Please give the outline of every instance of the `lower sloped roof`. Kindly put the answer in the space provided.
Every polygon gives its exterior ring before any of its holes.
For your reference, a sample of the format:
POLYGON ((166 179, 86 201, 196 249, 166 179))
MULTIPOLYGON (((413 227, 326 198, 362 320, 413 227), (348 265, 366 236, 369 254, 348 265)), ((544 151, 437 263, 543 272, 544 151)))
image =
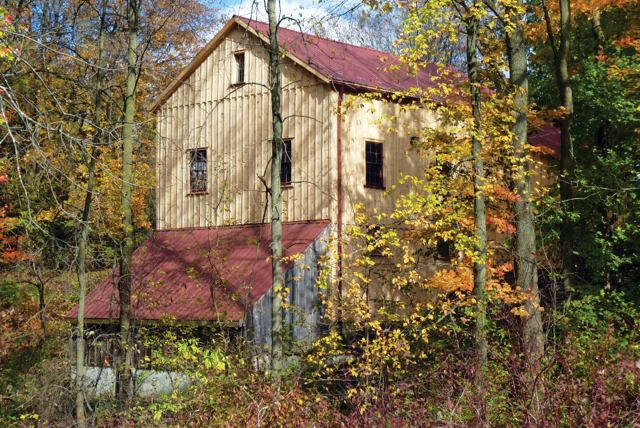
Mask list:
MULTIPOLYGON (((270 225, 261 224, 211 228, 157 231, 134 252, 133 263, 132 318, 139 320, 174 319, 180 321, 240 321, 246 311, 271 288, 270 225)), ((119 316, 117 278, 115 272, 89 293, 86 298, 85 318, 89 320, 117 320, 119 316)), ((304 252, 328 225, 328 221, 283 223, 282 242, 285 258, 304 252)), ((69 319, 77 317, 77 306, 68 315, 69 319)), ((285 271, 292 266, 290 262, 285 265, 285 271)))

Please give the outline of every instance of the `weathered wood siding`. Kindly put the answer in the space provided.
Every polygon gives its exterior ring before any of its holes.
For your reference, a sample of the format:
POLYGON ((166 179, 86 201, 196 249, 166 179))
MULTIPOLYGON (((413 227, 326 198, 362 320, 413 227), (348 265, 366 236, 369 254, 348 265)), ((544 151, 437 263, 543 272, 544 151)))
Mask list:
MULTIPOLYGON (((294 309, 287 312, 287 321, 292 328, 293 338, 300 344, 309 343, 318 338, 321 333, 321 322, 322 310, 319 285, 319 262, 321 257, 326 254, 328 245, 331 227, 327 226, 321 234, 311 244, 302 255, 285 274, 285 282, 289 292, 289 303, 294 309)), ((272 290, 270 289, 253 307, 246 321, 247 335, 258 345, 271 346, 271 302, 272 290)))
MULTIPOLYGON (((266 192, 258 176, 270 181, 271 131, 270 100, 268 85, 268 59, 266 50, 258 38, 239 28, 230 33, 222 42, 158 110, 157 197, 157 229, 200 227, 261 222, 265 219, 266 192), (187 151, 194 148, 208 148, 208 193, 204 195, 189 195, 189 164, 187 151), (235 53, 241 50, 245 52, 246 85, 235 87, 235 53)), ((335 207, 335 173, 336 151, 335 108, 337 96, 331 87, 285 58, 283 76, 283 94, 284 138, 293 138, 293 185, 283 191, 284 221, 327 219, 335 207)))

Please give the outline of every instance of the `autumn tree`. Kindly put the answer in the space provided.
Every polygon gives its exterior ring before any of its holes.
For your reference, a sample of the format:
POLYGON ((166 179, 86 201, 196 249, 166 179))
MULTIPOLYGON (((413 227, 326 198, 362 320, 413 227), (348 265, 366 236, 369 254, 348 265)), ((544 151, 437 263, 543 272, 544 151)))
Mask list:
POLYGON ((357 226, 347 229, 354 249, 345 255, 344 298, 346 334, 358 338, 343 345, 336 344, 335 334, 319 343, 320 350, 332 354, 340 351, 364 356, 361 361, 355 358, 347 370, 357 376, 360 387, 354 387, 351 396, 375 400, 388 384, 405 376, 436 351, 430 345, 431 338, 453 333, 443 320, 452 318, 464 325, 465 344, 474 344, 466 351, 474 354, 472 404, 479 423, 487 423, 488 386, 485 375, 490 366, 490 313, 505 307, 518 319, 526 313, 523 303, 527 296, 507 281, 513 266, 511 255, 503 253, 500 242, 513 236, 512 207, 518 196, 511 190, 513 155, 513 117, 511 97, 503 93, 504 70, 508 68, 502 33, 495 31, 500 19, 482 2, 456 2, 409 4, 402 34, 399 64, 391 64, 388 70, 413 73, 425 67, 433 74, 433 83, 392 94, 364 94, 346 99, 345 108, 369 108, 373 111, 383 108, 373 102, 392 105, 394 100, 404 100, 398 113, 385 115, 379 127, 413 135, 410 156, 417 156, 425 165, 421 174, 402 177, 388 192, 398 200, 392 212, 373 211, 372 207, 358 216, 357 226), (462 40, 466 50, 465 72, 449 68, 446 55, 434 65, 424 58, 437 58, 431 37, 448 38, 451 45, 457 45, 462 40), (414 111, 433 116, 437 126, 417 122, 401 125, 398 116, 414 111))
POLYGON ((514 203, 515 225, 515 284, 517 288, 523 290, 528 296, 524 303, 526 313, 523 320, 523 333, 522 338, 528 373, 526 384, 531 392, 534 420, 538 420, 540 416, 539 376, 539 369, 544 352, 544 336, 538 282, 538 263, 536 252, 536 226, 534 216, 533 182, 532 173, 533 163, 528 146, 528 116, 530 111, 528 73, 527 46, 524 34, 526 5, 522 2, 506 2, 502 5, 498 3, 492 4, 492 12, 496 13, 503 27, 508 65, 510 88, 515 116, 513 127, 513 161, 514 167, 513 176, 516 198, 514 203))
MULTIPOLYGON (((2 139, 11 143, 2 146, 3 166, 11 166, 16 173, 10 174, 6 194, 19 217, 19 232, 25 236, 22 247, 30 254, 28 266, 33 266, 33 281, 38 283, 41 317, 44 321, 46 302, 45 284, 60 273, 60 269, 76 266, 81 298, 88 285, 86 272, 112 265, 111 257, 130 228, 121 228, 122 200, 120 192, 123 162, 118 143, 123 139, 125 103, 125 73, 119 72, 127 61, 128 49, 121 49, 130 40, 124 38, 123 10, 126 2, 117 2, 109 6, 107 15, 101 19, 101 2, 64 2, 34 1, 15 5, 12 9, 14 25, 2 34, 2 43, 11 40, 16 60, 2 64, 2 101, 7 122, 2 139), (98 47, 101 32, 105 37, 103 48, 98 47)), ((141 8, 142 19, 138 34, 140 42, 136 69, 136 99, 144 105, 154 98, 157 87, 166 84, 203 43, 202 29, 209 27, 215 16, 208 6, 192 0, 173 2, 142 2, 141 8)), ((153 183, 153 124, 143 111, 137 111, 130 124, 140 130, 139 144, 133 144, 131 161, 137 164, 132 169, 133 179, 125 180, 130 187, 135 234, 152 226, 153 217, 147 208, 153 183)), ((77 330, 85 330, 81 319, 77 330)), ((82 346, 82 332, 77 346, 82 346)))
POLYGON ((559 29, 557 33, 546 1, 541 2, 547 34, 547 39, 553 53, 553 57, 557 88, 562 108, 560 123, 561 136, 559 177, 560 181, 560 196, 564 212, 560 234, 561 256, 561 273, 565 291, 570 292, 573 282, 574 268, 573 264, 574 238, 572 214, 574 205, 575 163, 575 157, 571 129, 574 111, 572 87, 570 81, 569 68, 570 46, 572 21, 571 16, 571 0, 558 0, 559 10, 559 29))
POLYGON ((275 371, 281 369, 284 361, 284 319, 283 296, 286 296, 285 279, 282 264, 283 251, 282 246, 282 216, 281 163, 284 148, 282 137, 283 122, 281 104, 282 92, 281 73, 281 54, 278 41, 278 31, 279 21, 276 11, 275 0, 268 0, 267 7, 269 26, 269 68, 272 118, 272 131, 271 184, 270 188, 271 198, 271 253, 272 263, 271 342, 271 368, 275 371))
POLYGON ((98 8, 98 20, 99 24, 97 49, 94 106, 93 132, 91 150, 84 149, 84 160, 87 167, 87 175, 85 196, 80 227, 80 236, 78 242, 77 271, 79 292, 78 300, 76 350, 76 423, 79 428, 84 428, 86 424, 85 403, 85 369, 84 365, 85 353, 85 333, 84 329, 85 301, 87 289, 87 257, 90 226, 90 218, 96 181, 96 165, 99 146, 105 142, 100 125, 102 118, 102 104, 104 79, 103 58, 105 47, 105 37, 107 13, 106 1, 103 0, 98 8))
POLYGON ((118 398, 124 403, 128 404, 133 397, 133 335, 131 323, 131 295, 133 282, 132 259, 134 248, 134 230, 132 206, 133 172, 133 149, 135 128, 136 98, 136 92, 139 62, 137 50, 139 17, 139 4, 137 0, 128 0, 126 9, 128 38, 127 57, 127 82, 125 96, 125 104, 123 125, 122 166, 123 164, 121 189, 122 201, 122 224, 124 235, 124 244, 122 248, 119 263, 118 288, 120 309, 119 324, 120 334, 119 355, 116 390, 118 398))

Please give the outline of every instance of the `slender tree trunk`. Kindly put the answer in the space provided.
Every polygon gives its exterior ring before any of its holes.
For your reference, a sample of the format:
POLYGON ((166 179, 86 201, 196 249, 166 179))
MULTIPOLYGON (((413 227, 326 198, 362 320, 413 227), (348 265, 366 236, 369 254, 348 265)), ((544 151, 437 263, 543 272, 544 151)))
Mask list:
POLYGON ((556 74, 561 104, 564 109, 564 115, 560 122, 561 136, 560 183, 560 194, 565 213, 560 231, 562 266, 562 273, 565 291, 570 292, 572 287, 574 270, 573 262, 574 228, 570 215, 573 211, 573 199, 574 195, 573 184, 575 180, 575 161, 571 129, 574 110, 572 89, 569 76, 568 65, 570 46, 571 23, 570 0, 560 0, 560 25, 561 29, 559 50, 556 59, 556 74))
POLYGON ((124 239, 121 256, 118 284, 120 311, 119 325, 120 329, 120 343, 119 350, 120 354, 117 369, 117 377, 116 392, 119 400, 127 405, 133 397, 133 346, 131 320, 131 291, 133 279, 132 274, 132 256, 134 248, 134 231, 132 207, 133 173, 132 168, 135 110, 135 97, 137 77, 137 36, 139 12, 138 6, 138 0, 129 0, 127 4, 128 39, 128 64, 123 133, 123 163, 122 186, 121 190, 124 239))
POLYGON ((85 195, 85 200, 82 214, 80 238, 78 245, 77 271, 79 287, 79 297, 77 321, 76 362, 76 427, 82 428, 86 426, 84 379, 85 373, 84 361, 85 357, 84 323, 85 307, 85 299, 87 287, 86 261, 87 257, 87 248, 89 232, 89 224, 95 181, 95 165, 98 152, 97 148, 102 138, 100 123, 102 112, 102 90, 104 74, 103 70, 104 32, 104 27, 106 8, 106 1, 101 5, 98 49, 94 104, 94 131, 92 146, 87 165, 88 169, 87 185, 85 195))
POLYGON ((487 354, 486 315, 487 303, 485 287, 486 283, 487 236, 486 231, 486 206, 484 186, 484 179, 485 175, 482 149, 481 106, 481 96, 477 44, 479 25, 478 19, 474 16, 470 15, 465 22, 467 33, 466 51, 473 120, 473 127, 471 131, 474 183, 475 251, 477 255, 473 265, 474 291, 477 302, 477 308, 475 332, 477 360, 478 366, 476 376, 481 395, 481 412, 480 416, 482 423, 486 424, 486 393, 485 374, 487 362, 487 354))
MULTIPOLYGON (((529 372, 528 382, 535 382, 540 361, 544 353, 544 335, 541 312, 537 270, 535 225, 531 197, 530 161, 526 148, 527 141, 528 85, 526 46, 523 33, 522 18, 517 16, 514 30, 507 38, 509 57, 510 79, 514 92, 514 107, 516 118, 513 128, 514 134, 513 142, 515 159, 518 167, 515 174, 515 188, 518 198, 515 204, 516 228, 516 246, 515 250, 516 272, 516 286, 528 294, 530 298, 524 302, 528 315, 524 322, 523 339, 529 372)), ((538 403, 538 387, 534 384, 530 388, 535 399, 532 403, 538 403)), ((535 409, 534 414, 538 415, 539 411, 535 409)))
POLYGON ((571 131, 574 110, 572 89, 569 77, 568 62, 570 47, 571 21, 570 0, 559 0, 560 6, 560 36, 559 47, 556 43, 552 23, 546 1, 542 0, 542 5, 549 43, 553 52, 555 73, 561 106, 564 110, 564 114, 560 122, 561 137, 560 160, 560 197, 564 214, 560 230, 561 252, 561 273, 563 280, 564 291, 568 294, 571 290, 573 279, 573 256, 574 236, 573 223, 569 214, 573 212, 573 185, 575 178, 575 161, 571 131))
POLYGON ((38 310, 41 330, 42 336, 41 340, 41 344, 43 347, 46 341, 47 333, 46 308, 46 281, 38 274, 38 310))
POLYGON ((604 32, 602 28, 601 19, 601 10, 597 8, 592 12, 592 29, 597 42, 598 48, 599 51, 603 51, 605 47, 605 43, 606 37, 604 32))
MULTIPOLYGON (((601 18, 601 10, 597 8, 592 13, 591 24, 592 22, 592 31, 597 44, 596 54, 600 54, 604 53, 606 46, 606 36, 602 27, 601 18)), ((606 136, 610 121, 606 120, 598 126, 596 134, 596 147, 601 150, 606 150, 607 140, 606 136)), ((607 224, 606 231, 603 238, 608 241, 612 240, 615 230, 616 216, 609 210, 605 210, 604 216, 607 220, 607 224)), ((604 274, 605 278, 605 289, 610 289, 617 280, 614 272, 610 269, 606 269, 604 274)))
POLYGON ((272 139, 271 190, 272 200, 271 221, 272 289, 272 312, 271 316, 272 326, 271 337, 272 341, 271 352, 271 367, 274 372, 282 368, 284 361, 284 323, 283 298, 286 294, 284 275, 282 267, 282 222, 281 218, 282 208, 281 181, 281 162, 283 154, 283 146, 282 135, 283 123, 281 109, 281 95, 282 91, 279 46, 277 36, 277 21, 275 0, 268 0, 267 8, 268 14, 270 37, 269 66, 270 74, 272 119, 272 139))

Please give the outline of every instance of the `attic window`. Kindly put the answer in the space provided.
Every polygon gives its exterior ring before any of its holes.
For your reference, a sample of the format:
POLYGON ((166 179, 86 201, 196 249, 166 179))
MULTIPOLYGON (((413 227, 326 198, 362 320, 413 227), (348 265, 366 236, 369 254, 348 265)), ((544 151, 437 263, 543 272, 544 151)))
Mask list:
POLYGON ((241 84, 245 83, 245 52, 237 52, 234 54, 235 62, 235 77, 236 79, 234 83, 237 84, 241 84))
POLYGON ((366 141, 365 153, 366 169, 365 186, 371 188, 384 189, 383 170, 383 143, 366 141))
POLYGON ((188 151, 190 166, 189 168, 190 172, 190 194, 201 194, 206 193, 207 189, 207 150, 203 148, 204 149, 194 149, 188 151))
POLYGON ((290 186, 292 183, 292 139, 284 139, 283 142, 283 153, 281 161, 281 170, 280 174, 281 178, 281 185, 286 186, 290 186))

